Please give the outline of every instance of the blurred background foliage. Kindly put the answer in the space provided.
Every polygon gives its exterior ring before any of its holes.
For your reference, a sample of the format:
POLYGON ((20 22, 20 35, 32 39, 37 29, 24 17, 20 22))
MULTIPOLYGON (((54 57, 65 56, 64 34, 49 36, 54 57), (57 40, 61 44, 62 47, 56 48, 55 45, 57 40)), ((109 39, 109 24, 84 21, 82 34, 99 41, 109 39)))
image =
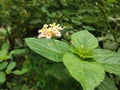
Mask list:
MULTIPOLYGON (((42 29, 43 24, 49 24, 55 22, 60 24, 64 27, 64 31, 61 33, 63 34, 61 38, 58 39, 65 41, 70 41, 70 35, 75 32, 82 30, 88 30, 92 33, 98 38, 100 45, 100 47, 118 52, 120 52, 120 1, 118 0, 0 0, 0 44, 1 48, 0 53, 0 90, 76 90, 80 89, 82 90, 81 85, 72 78, 66 70, 62 63, 58 64, 47 60, 41 56, 33 52, 27 48, 25 43, 24 42, 24 38, 29 37, 35 37, 38 35, 38 31, 41 27, 42 29), (6 42, 9 46, 4 46, 5 44, 6 42), (12 62, 11 66, 15 66, 13 67, 9 67, 12 62)), ((103 83, 97 88, 95 89, 102 90, 104 90, 100 87, 105 85, 109 90, 113 90, 117 87, 118 88, 120 88, 120 76, 110 75, 109 76, 104 83, 103 83), (107 81, 110 82, 116 86, 111 89, 109 89, 109 83, 106 83, 107 81)))

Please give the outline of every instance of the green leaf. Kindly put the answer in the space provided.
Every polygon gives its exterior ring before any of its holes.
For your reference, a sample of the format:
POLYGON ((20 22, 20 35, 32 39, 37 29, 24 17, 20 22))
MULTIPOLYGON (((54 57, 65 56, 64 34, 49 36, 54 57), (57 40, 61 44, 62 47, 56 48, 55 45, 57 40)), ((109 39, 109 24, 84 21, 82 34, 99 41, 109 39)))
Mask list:
POLYGON ((2 70, 7 66, 8 62, 1 62, 0 65, 0 70, 2 70))
POLYGON ((52 39, 45 39, 31 38, 26 38, 25 40, 30 49, 31 49, 37 53, 47 58, 48 59, 58 62, 62 61, 62 56, 63 58, 64 53, 68 52, 69 48, 69 45, 63 42, 56 40, 53 41, 52 39))
POLYGON ((105 73, 103 67, 99 64, 95 62, 92 62, 84 61, 79 58, 75 55, 71 53, 68 53, 64 55, 63 58, 63 62, 72 76, 80 83, 81 83, 82 86, 84 90, 94 90, 94 88, 100 84, 104 78, 105 73))
POLYGON ((98 42, 96 38, 90 33, 88 31, 84 30, 85 31, 80 31, 76 33, 73 34, 71 38, 72 38, 72 44, 76 47, 74 48, 78 49, 81 54, 83 53, 86 54, 97 47, 98 47, 98 42))
POLYGON ((109 2, 117 2, 117 0, 106 0, 109 2))
POLYGON ((10 62, 10 63, 7 67, 6 72, 7 74, 11 73, 11 70, 15 68, 16 64, 16 62, 10 62))
POLYGON ((21 75, 29 71, 27 68, 23 68, 22 70, 17 70, 13 71, 13 74, 17 75, 21 75))
POLYGON ((115 85, 112 79, 107 76, 106 76, 103 82, 97 87, 98 89, 99 90, 118 90, 115 85))
POLYGON ((120 65, 112 64, 102 64, 106 72, 112 73, 115 74, 120 75, 120 65))
POLYGON ((90 26, 83 25, 82 27, 86 30, 95 31, 95 28, 94 28, 90 26))
POLYGON ((97 18, 94 16, 88 15, 84 15, 82 19, 84 21, 82 22, 91 23, 89 24, 93 23, 96 24, 94 23, 98 24, 95 22, 97 22, 97 18))
POLYGON ((10 58, 10 55, 8 55, 9 44, 8 43, 4 43, 4 45, 3 43, 0 51, 0 62, 3 62, 1 61, 6 60, 10 58))
POLYGON ((79 17, 73 17, 72 16, 71 21, 77 25, 81 25, 83 23, 77 18, 79 17))
POLYGON ((0 62, 3 62, 1 61, 6 60, 10 58, 10 56, 8 54, 8 50, 4 49, 5 50, 0 50, 0 62))
POLYGON ((8 54, 9 44, 5 43, 3 44, 2 45, 0 52, 0 60, 3 60, 8 59, 8 55, 7 52, 8 54))
POLYGON ((103 49, 95 49, 94 51, 93 49, 93 54, 92 58, 97 62, 105 64, 115 64, 120 65, 120 54, 116 52, 103 49))
POLYGON ((119 44, 115 42, 112 42, 111 40, 107 40, 103 42, 103 48, 110 50, 115 50, 113 51, 117 50, 117 49, 119 46, 119 44))
POLYGON ((102 66, 104 67, 105 71, 119 75, 120 75, 120 54, 116 52, 103 49, 97 49, 93 50, 94 53, 92 58, 96 61, 96 62, 101 63, 102 66))
POLYGON ((4 83, 6 79, 6 76, 4 72, 0 71, 0 83, 4 83))
POLYGON ((20 55, 24 53, 25 51, 25 49, 14 49, 16 50, 12 50, 11 53, 12 54, 16 55, 20 55))
POLYGON ((9 49, 9 44, 8 43, 4 43, 1 48, 3 51, 4 49, 7 50, 9 49))
POLYGON ((30 23, 31 24, 36 24, 41 22, 41 20, 37 19, 33 19, 35 20, 31 20, 30 23))

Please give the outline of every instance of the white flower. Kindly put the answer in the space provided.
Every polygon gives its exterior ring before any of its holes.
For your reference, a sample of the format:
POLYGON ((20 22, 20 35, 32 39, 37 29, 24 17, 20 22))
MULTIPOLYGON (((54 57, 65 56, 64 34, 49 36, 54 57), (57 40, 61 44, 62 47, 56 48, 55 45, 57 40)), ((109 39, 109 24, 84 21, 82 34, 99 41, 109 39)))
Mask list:
POLYGON ((63 29, 60 25, 61 24, 52 23, 54 24, 48 24, 50 25, 45 24, 42 29, 38 30, 39 36, 38 34, 38 38, 47 37, 45 38, 49 39, 53 36, 55 36, 60 37, 61 35, 61 34, 60 30, 64 30, 63 29))

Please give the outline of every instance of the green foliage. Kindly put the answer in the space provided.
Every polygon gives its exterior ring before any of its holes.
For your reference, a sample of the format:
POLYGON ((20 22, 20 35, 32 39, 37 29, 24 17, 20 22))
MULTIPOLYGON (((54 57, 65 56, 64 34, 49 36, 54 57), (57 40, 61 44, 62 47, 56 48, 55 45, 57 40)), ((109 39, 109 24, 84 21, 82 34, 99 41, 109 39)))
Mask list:
MULTIPOLYGON (((90 62, 96 62, 100 64, 104 69, 107 73, 107 75, 110 80, 104 80, 101 84, 99 90, 106 89, 115 89, 114 87, 120 88, 120 80, 119 76, 113 75, 115 74, 120 75, 119 66, 119 58, 120 53, 115 53, 120 51, 120 10, 120 1, 118 0, 61 0, 0 0, 0 48, 1 46, 0 54, 0 69, 4 77, 4 73, 6 79, 3 80, 0 86, 0 90, 27 90, 31 89, 36 90, 78 90, 82 90, 80 85, 74 80, 70 78, 65 78, 71 75, 66 76, 66 73, 64 65, 53 64, 55 63, 45 59, 47 58, 54 61, 61 62, 62 64, 62 58, 65 53, 69 52, 83 60, 90 62), (64 31, 62 33, 62 37, 58 38, 61 44, 56 46, 60 46, 62 48, 50 47, 53 49, 43 48, 41 49, 46 51, 43 53, 39 52, 42 46, 38 47, 34 50, 37 54, 33 53, 32 51, 27 48, 24 42, 24 38, 32 37, 37 36, 38 29, 42 28, 42 25, 52 23, 54 22, 59 23, 64 27, 64 31), (78 32, 81 30, 88 30, 97 37, 98 40, 95 46, 95 42, 89 42, 92 44, 91 47, 86 45, 89 53, 80 49, 82 48, 73 44, 69 46, 73 41, 70 40, 70 36, 76 32, 80 33, 78 32), (16 63, 15 67, 11 70, 7 70, 7 68, 12 61, 16 63), (63 55, 61 53, 64 48, 64 44, 66 44, 66 48, 63 55), (59 52, 51 55, 50 50, 53 52, 59 52), (98 49, 93 49, 97 47, 102 48, 102 50, 98 49), (7 44, 2 47, 3 43, 9 43, 7 44), (39 56, 38 54, 40 54, 46 58, 39 56), (49 54, 45 53, 49 50, 49 54), (55 55, 60 57, 53 57, 55 55), (61 68, 63 71, 59 72, 61 68), (60 52, 58 49, 62 49, 60 52), (109 84, 108 86, 109 82, 114 82, 109 84), (31 76, 35 76, 34 78, 31 76), (64 43, 66 42, 69 44, 64 43), (63 42, 60 41, 65 41, 63 42)), ((83 43, 79 37, 84 36, 84 32, 83 34, 77 37, 83 43)), ((40 44, 47 43, 41 40, 40 44)), ((89 39, 85 33, 86 37, 83 39, 89 39)), ((30 39, 36 39, 35 37, 30 39)), ((87 40, 84 43, 88 43, 87 40)), ((57 41, 51 41, 52 43, 57 41)), ((54 44, 51 46, 55 46, 54 44)), ((34 46, 29 45, 32 47, 34 46)))
POLYGON ((2 62, 4 60, 10 59, 11 58, 9 54, 8 55, 9 44, 5 43, 4 43, 1 48, 0 53, 0 62, 2 62))
POLYGON ((58 79, 59 80, 65 80, 70 78, 70 77, 65 67, 62 63, 57 63, 53 64, 50 68, 51 69, 46 70, 45 74, 48 75, 50 75, 58 79))
POLYGON ((79 82, 80 82, 84 90, 94 90, 95 87, 100 84, 100 82, 104 79, 104 75, 105 73, 103 68, 100 64, 93 62, 84 61, 75 55, 71 53, 66 53, 68 54, 65 54, 63 58, 63 62, 72 76, 79 82))
POLYGON ((94 60, 100 63, 107 64, 115 64, 120 65, 120 57, 119 53, 108 50, 100 49, 94 49, 93 52, 93 56, 92 56, 94 60))
POLYGON ((9 63, 9 64, 6 69, 6 73, 8 74, 12 72, 11 71, 14 67, 15 69, 16 63, 17 62, 13 62, 9 63))
POLYGON ((4 63, 0 63, 0 70, 2 70, 7 66, 8 62, 2 62, 4 63))
POLYGON ((98 42, 96 38, 94 38, 94 36, 87 31, 83 31, 75 33, 74 33, 71 38, 72 40, 72 44, 75 48, 75 52, 78 52, 78 55, 79 53, 81 58, 83 55, 83 58, 88 57, 86 55, 90 53, 91 51, 97 47, 98 47, 98 42))
POLYGON ((4 72, 0 71, 0 84, 4 82, 5 82, 6 78, 6 76, 4 72))
MULTIPOLYGON (((22 51, 20 50, 14 50, 10 52, 9 51, 9 44, 8 43, 4 43, 1 47, 0 54, 0 81, 1 79, 0 84, 3 84, 6 80, 6 76, 14 72, 13 71, 13 70, 16 66, 16 62, 13 61, 12 59, 13 59, 12 55, 15 54, 15 51, 22 51)), ((20 54, 19 52, 18 54, 20 54)))
POLYGON ((14 49, 16 50, 12 50, 11 53, 11 54, 15 55, 19 55, 24 54, 25 50, 26 49, 14 49))
POLYGON ((64 53, 68 52, 69 48, 69 46, 65 43, 57 40, 47 39, 40 39, 32 38, 28 38, 27 40, 26 38, 26 43, 28 43, 28 46, 34 50, 34 51, 43 56, 51 60, 59 62, 62 61, 62 56, 63 58, 64 53))
MULTIPOLYGON (((68 51, 63 53, 62 57, 64 65, 68 68, 67 69, 74 78, 79 82, 80 82, 84 90, 94 90, 95 87, 101 83, 104 78, 105 72, 105 71, 108 72, 120 75, 120 73, 118 72, 117 72, 119 68, 120 57, 119 53, 114 52, 112 51, 100 49, 95 49, 98 45, 97 39, 90 33, 88 31, 84 30, 73 34, 71 38, 72 38, 72 45, 74 46, 68 46, 72 49, 68 49, 70 50, 68 54, 68 51), (94 82, 93 80, 94 77, 94 82), (77 56, 78 55, 80 56, 77 56)), ((56 44, 59 42, 55 40, 57 42, 51 42, 51 39, 35 39, 28 38, 27 37, 26 42, 29 47, 29 48, 43 56, 49 58, 47 59, 52 60, 51 57, 56 58, 53 56, 46 56, 49 55, 49 52, 45 52, 45 50, 43 50, 42 50, 44 46, 47 48, 46 50, 50 50, 52 53, 52 54, 56 54, 56 52, 54 52, 52 52, 50 44, 49 46, 48 44, 50 43, 51 45, 55 44, 54 49, 55 50, 58 52, 60 52, 62 50, 63 52, 66 47, 66 44, 62 44, 62 46, 64 49, 58 49, 60 48, 60 44, 56 44), (40 48, 39 51, 37 50, 36 45, 40 48), (43 40, 45 41, 45 43, 41 43, 42 41, 43 40), (43 54, 44 52, 44 56, 43 54)), ((57 61, 57 59, 54 60, 57 61)))

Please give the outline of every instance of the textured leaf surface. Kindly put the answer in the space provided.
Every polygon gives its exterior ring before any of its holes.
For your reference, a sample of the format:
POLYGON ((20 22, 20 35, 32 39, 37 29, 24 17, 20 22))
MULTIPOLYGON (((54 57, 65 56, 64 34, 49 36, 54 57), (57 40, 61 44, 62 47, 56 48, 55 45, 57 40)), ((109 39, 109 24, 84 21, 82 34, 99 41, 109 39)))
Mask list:
POLYGON ((57 40, 53 41, 52 39, 42 39, 32 38, 28 38, 24 40, 26 41, 26 42, 30 49, 31 49, 37 53, 47 58, 48 59, 59 62, 62 61, 63 54, 67 52, 68 52, 69 46, 69 45, 63 42, 57 40))
POLYGON ((98 48, 98 41, 92 34, 85 30, 84 31, 80 31, 76 33, 73 34, 71 38, 72 38, 72 43, 75 47, 75 48, 79 49, 79 52, 85 52, 83 53, 88 52, 96 48, 97 46, 98 48))
POLYGON ((120 75, 120 65, 112 64, 102 64, 104 67, 105 71, 115 74, 120 75))
POLYGON ((105 73, 103 67, 100 65, 94 62, 90 62, 84 61, 79 58, 73 54, 69 53, 68 53, 64 55, 63 58, 63 62, 72 76, 80 83, 81 83, 82 86, 84 90, 94 90, 95 87, 101 83, 104 78, 105 73))
POLYGON ((101 49, 96 49, 92 52, 94 52, 93 57, 93 59, 99 63, 102 63, 100 64, 104 67, 105 71, 119 75, 120 75, 120 54, 112 51, 101 49))
POLYGON ((100 63, 107 64, 115 64, 120 65, 120 54, 112 51, 101 49, 96 49, 92 52, 94 53, 92 57, 94 60, 100 63))

